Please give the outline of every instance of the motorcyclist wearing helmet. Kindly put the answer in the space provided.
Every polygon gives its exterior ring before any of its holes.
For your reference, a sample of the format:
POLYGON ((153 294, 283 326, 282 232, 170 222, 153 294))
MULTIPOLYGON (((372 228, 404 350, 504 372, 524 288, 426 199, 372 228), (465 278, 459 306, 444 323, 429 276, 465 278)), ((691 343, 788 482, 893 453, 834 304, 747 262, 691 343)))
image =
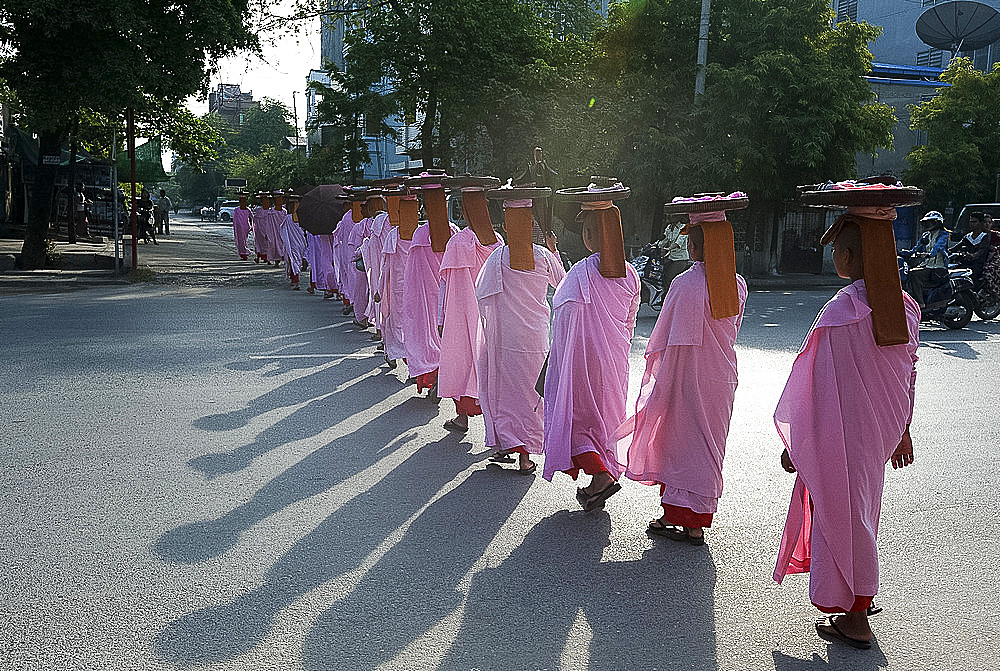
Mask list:
POLYGON ((977 285, 983 272, 983 267, 992 248, 989 226, 983 212, 977 212, 970 213, 969 222, 971 230, 950 250, 950 260, 971 269, 977 285))
POLYGON ((939 211, 930 211, 920 220, 926 229, 915 246, 907 254, 910 260, 911 268, 908 275, 906 289, 922 308, 926 306, 925 299, 926 292, 946 282, 948 278, 948 247, 951 232, 944 228, 944 218, 939 211))

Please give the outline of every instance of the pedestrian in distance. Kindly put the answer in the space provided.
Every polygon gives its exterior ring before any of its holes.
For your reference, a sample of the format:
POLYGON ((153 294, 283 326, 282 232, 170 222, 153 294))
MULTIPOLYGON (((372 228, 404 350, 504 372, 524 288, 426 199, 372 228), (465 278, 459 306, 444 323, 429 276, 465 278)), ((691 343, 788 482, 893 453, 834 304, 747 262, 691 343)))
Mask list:
POLYGON ((172 204, 164 189, 160 189, 158 198, 155 203, 154 215, 156 222, 156 228, 157 234, 170 235, 169 228, 169 221, 172 204))
POLYGON ((833 244, 833 261, 839 276, 852 282, 825 304, 797 355, 773 417, 785 449, 780 456, 783 469, 796 476, 773 579, 780 583, 790 573, 810 572, 809 598, 819 610, 832 615, 814 628, 820 637, 861 649, 870 648, 873 636, 868 617, 878 588, 877 536, 886 463, 900 469, 913 463, 913 448, 909 430, 913 409, 920 311, 914 300, 901 290, 892 225, 896 205, 917 205, 923 192, 899 185, 878 187, 842 183, 829 190, 803 192, 803 201, 815 205, 854 205, 823 234, 821 244, 833 244))
POLYGON ((618 481, 624 471, 624 465, 618 455, 615 434, 626 415, 630 346, 640 302, 640 282, 636 270, 626 262, 620 212, 612 200, 629 196, 630 191, 619 183, 603 187, 593 184, 585 190, 570 189, 557 192, 557 199, 579 201, 581 205, 582 236, 585 247, 593 253, 573 266, 559 285, 553 298, 552 343, 544 380, 544 478, 550 481, 559 470, 576 480, 581 470, 592 477, 588 486, 577 489, 577 499, 587 512, 604 507, 606 500, 622 488, 618 481))
POLYGON ((725 196, 678 198, 664 207, 667 214, 689 213, 689 223, 681 231, 687 235, 687 247, 693 266, 673 279, 647 345, 645 370, 635 412, 619 429, 620 447, 627 451, 627 476, 632 480, 659 487, 662 515, 650 522, 646 530, 652 534, 695 545, 704 545, 704 529, 711 526, 723 489, 722 469, 738 378, 735 342, 741 325, 747 290, 743 278, 736 274, 733 227, 726 219, 726 211, 748 206, 746 195, 738 192, 725 196))
POLYGON ((538 466, 529 457, 543 452, 543 410, 536 385, 549 348, 550 309, 547 298, 548 287, 556 288, 566 275, 558 254, 556 236, 549 231, 546 247, 532 243, 532 198, 550 197, 551 190, 547 188, 517 187, 487 191, 487 198, 503 199, 507 243, 491 253, 477 279, 476 294, 483 323, 484 343, 478 360, 479 400, 484 416, 486 445, 496 450, 490 460, 499 463, 513 463, 517 454, 518 473, 532 475, 538 466))

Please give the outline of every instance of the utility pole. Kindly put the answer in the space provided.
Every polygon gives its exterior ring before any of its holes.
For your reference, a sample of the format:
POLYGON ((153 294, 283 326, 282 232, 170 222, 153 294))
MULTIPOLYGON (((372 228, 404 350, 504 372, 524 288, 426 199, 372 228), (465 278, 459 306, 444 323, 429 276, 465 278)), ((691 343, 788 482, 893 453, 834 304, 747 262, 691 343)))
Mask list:
MULTIPOLYGON (((292 91, 293 103, 293 115, 295 131, 295 136, 297 141, 298 135, 297 110, 296 99, 296 91, 292 91)), ((293 151, 295 148, 293 145, 293 151)))
POLYGON ((699 33, 697 63, 697 70, 695 88, 695 96, 696 98, 704 93, 705 85, 710 16, 711 0, 702 0, 702 6, 699 33))

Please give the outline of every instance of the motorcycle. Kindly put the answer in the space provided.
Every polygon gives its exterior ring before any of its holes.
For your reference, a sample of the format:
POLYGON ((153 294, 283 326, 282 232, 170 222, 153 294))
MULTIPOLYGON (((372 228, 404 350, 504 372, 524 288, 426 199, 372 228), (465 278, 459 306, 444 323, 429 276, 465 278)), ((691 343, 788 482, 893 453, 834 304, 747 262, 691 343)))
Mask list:
MULTIPOLYGON (((978 302, 973 287, 972 270, 963 268, 948 268, 948 281, 929 290, 926 299, 926 305, 921 312, 921 321, 936 321, 951 329, 961 329, 967 326, 971 320, 978 302)), ((910 268, 908 254, 901 254, 897 257, 902 284, 905 288, 910 268)))
POLYGON ((649 243, 640 249, 638 253, 631 262, 637 271, 641 284, 641 302, 646 304, 656 312, 660 312, 670 284, 676 275, 690 267, 690 262, 665 262, 661 249, 657 243, 649 243))
POLYGON ((661 252, 658 245, 654 243, 650 243, 643 246, 632 261, 640 279, 641 287, 640 301, 646 304, 656 312, 661 311, 667 288, 663 286, 663 261, 661 252))
MULTIPOLYGON (((974 313, 981 319, 985 321, 991 320, 1000 316, 1000 297, 992 291, 985 281, 981 272, 978 277, 971 275, 973 282, 974 313)), ((960 260, 956 263, 950 265, 948 269, 965 269, 972 273, 972 269, 965 263, 960 260)))

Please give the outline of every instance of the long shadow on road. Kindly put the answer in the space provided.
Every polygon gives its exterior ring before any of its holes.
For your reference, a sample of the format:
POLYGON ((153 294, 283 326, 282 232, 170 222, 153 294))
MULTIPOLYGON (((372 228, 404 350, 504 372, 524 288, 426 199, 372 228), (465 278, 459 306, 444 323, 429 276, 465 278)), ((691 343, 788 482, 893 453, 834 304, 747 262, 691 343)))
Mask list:
POLYGON ((375 416, 357 430, 315 450, 267 484, 251 499, 222 517, 188 524, 167 532, 154 545, 155 553, 166 561, 181 563, 197 563, 220 555, 232 548, 253 525, 288 506, 325 491, 345 481, 374 463, 407 439, 404 434, 424 425, 437 413, 437 408, 424 399, 413 397, 383 415, 375 416))
MULTIPOLYGON (((422 446, 369 489, 343 505, 300 540, 270 568, 264 584, 232 601, 195 612, 171 623, 158 637, 155 648, 162 659, 177 666, 191 666, 233 659, 250 651, 267 637, 278 613, 304 594, 355 569, 399 527, 422 508, 443 487, 460 472, 475 461, 475 457, 457 449, 457 439, 450 435, 437 442, 422 446)), ((464 511, 452 509, 451 514, 457 517, 464 511)), ((406 580, 406 570, 397 576, 406 580)))
MULTIPOLYGON (((433 503, 419 515, 396 545, 377 562, 349 596, 319 616, 304 642, 303 661, 305 669, 371 669, 391 660, 402 650, 458 608, 464 598, 458 587, 466 574, 482 556, 503 525, 527 492, 533 479, 502 470, 484 469, 473 473, 459 485, 433 503)), ((521 587, 514 582, 506 588, 517 590, 521 587)))
POLYGON ((244 408, 231 413, 210 416, 196 420, 195 426, 202 428, 211 426, 218 430, 233 428, 244 424, 251 418, 275 408, 301 403, 308 398, 314 399, 264 430, 251 443, 239 446, 227 452, 203 455, 191 460, 190 465, 210 478, 239 471, 251 464, 253 460, 287 443, 315 436, 337 423, 365 412, 402 388, 397 378, 390 376, 375 376, 355 377, 355 384, 363 387, 363 394, 350 385, 335 393, 314 396, 329 380, 350 379, 347 372, 333 370, 345 364, 341 362, 316 373, 296 379, 269 393, 255 399, 244 408))
POLYGON ((562 510, 538 522, 520 546, 499 567, 482 571, 473 581, 460 632, 441 668, 494 670, 575 668, 610 669, 716 669, 716 645, 713 594, 716 577, 715 566, 708 547, 694 548, 665 540, 646 551, 638 562, 601 562, 611 529, 611 518, 603 511, 590 515, 562 510))

